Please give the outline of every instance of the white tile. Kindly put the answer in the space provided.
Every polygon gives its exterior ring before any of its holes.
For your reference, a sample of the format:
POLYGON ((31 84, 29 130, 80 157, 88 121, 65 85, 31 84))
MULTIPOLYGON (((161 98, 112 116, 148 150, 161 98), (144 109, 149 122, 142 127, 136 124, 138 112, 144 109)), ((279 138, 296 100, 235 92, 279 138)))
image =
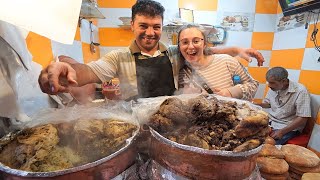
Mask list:
POLYGON ((121 46, 117 47, 106 47, 100 46, 100 57, 101 57, 110 52, 113 50, 122 49, 120 48, 125 48, 128 46, 120 47, 121 46))
POLYGON ((313 129, 312 132, 308 145, 308 147, 310 147, 318 152, 320 152, 320 140, 319 142, 320 136, 320 125, 316 124, 315 124, 313 129))
POLYGON ((301 27, 293 29, 277 32, 275 33, 274 37, 273 46, 273 50, 290 49, 305 48, 306 39, 307 39, 308 30, 304 29, 304 27, 301 27))
POLYGON ((320 95, 311 94, 311 104, 312 112, 311 110, 312 114, 312 117, 316 118, 317 114, 320 109, 319 110, 320 104, 320 95))
POLYGON ((277 17, 277 15, 267 14, 255 14, 254 31, 255 32, 274 32, 275 30, 275 25, 277 17))
POLYGON ((218 3, 218 11, 233 12, 240 12, 251 13, 255 13, 256 4, 256 0, 219 0, 218 3))
POLYGON ((82 44, 80 41, 74 41, 73 44, 69 45, 61 43, 51 40, 52 51, 54 56, 55 57, 60 55, 64 55, 69 56, 74 59, 80 63, 81 63, 85 62, 83 61, 82 44))
POLYGON ((206 24, 215 25, 219 24, 217 22, 217 12, 215 11, 194 11, 194 22, 200 24, 206 24))
POLYGON ((100 12, 107 18, 103 19, 99 19, 98 22, 98 27, 118 27, 123 24, 121 20, 119 20, 119 17, 131 17, 131 9, 129 8, 99 8, 100 12))
POLYGON ((300 72, 300 70, 287 69, 288 73, 288 77, 291 81, 298 82, 299 82, 300 72))
MULTIPOLYGON (((80 31, 81 42, 84 42, 90 44, 91 42, 91 35, 90 22, 86 20, 81 20, 81 24, 80 31)), ((97 26, 96 26, 93 24, 91 25, 93 33, 92 38, 93 42, 97 42, 98 44, 99 40, 98 35, 98 30, 97 26)))
POLYGON ((160 3, 161 3, 161 4, 165 9, 166 12, 167 10, 168 9, 177 9, 179 8, 178 1, 179 0, 154 0, 156 1, 160 3))
POLYGON ((320 57, 320 52, 318 51, 314 48, 305 48, 304 56, 301 69, 306 70, 313 70, 320 71, 320 62, 318 60, 320 57))
MULTIPOLYGON (((272 51, 268 50, 259 50, 259 51, 262 55, 263 56, 265 61, 264 60, 263 66, 260 67, 269 67, 270 64, 271 54, 272 51)), ((253 58, 252 57, 252 61, 251 61, 248 66, 251 67, 258 67, 257 62, 257 60, 253 58)))
POLYGON ((224 46, 238 46, 244 48, 250 48, 251 46, 252 36, 252 32, 243 32, 231 31, 227 31, 227 35, 226 42, 225 41, 224 46))
POLYGON ((264 99, 264 93, 266 86, 266 84, 264 84, 260 83, 257 91, 254 98, 257 99, 264 99))
POLYGON ((159 2, 160 2, 165 9, 164 15, 164 19, 163 24, 165 25, 170 23, 171 21, 176 19, 179 18, 179 11, 178 0, 155 0, 159 2))

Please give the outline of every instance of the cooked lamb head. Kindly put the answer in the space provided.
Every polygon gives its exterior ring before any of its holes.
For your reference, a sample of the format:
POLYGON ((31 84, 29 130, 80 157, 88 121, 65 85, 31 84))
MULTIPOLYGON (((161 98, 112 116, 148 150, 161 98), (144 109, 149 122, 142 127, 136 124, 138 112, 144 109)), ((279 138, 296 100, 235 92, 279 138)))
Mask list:
POLYGON ((187 104, 190 109, 191 113, 196 117, 196 121, 205 121, 210 119, 215 115, 217 108, 217 104, 213 102, 215 101, 209 100, 203 95, 200 95, 195 98, 190 99, 187 104))
POLYGON ((162 116, 171 120, 175 123, 179 124, 180 123, 185 123, 186 121, 186 119, 188 119, 192 118, 192 114, 189 112, 188 108, 183 102, 183 101, 177 98, 173 97, 174 98, 169 98, 164 101, 160 106, 158 113, 162 115, 162 116))

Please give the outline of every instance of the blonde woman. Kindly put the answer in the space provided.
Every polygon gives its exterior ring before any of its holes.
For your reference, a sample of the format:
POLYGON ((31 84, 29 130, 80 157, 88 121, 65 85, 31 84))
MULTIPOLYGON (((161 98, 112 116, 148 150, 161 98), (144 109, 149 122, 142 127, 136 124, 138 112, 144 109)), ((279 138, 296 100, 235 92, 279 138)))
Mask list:
POLYGON ((251 77, 245 68, 234 58, 226 54, 216 54, 210 55, 207 53, 207 39, 203 29, 201 26, 193 24, 189 24, 182 27, 181 28, 178 34, 178 45, 180 57, 185 60, 185 65, 179 74, 179 89, 180 93, 194 93, 203 92, 214 93, 223 96, 247 100, 251 100, 254 96, 257 90, 259 83, 251 77))

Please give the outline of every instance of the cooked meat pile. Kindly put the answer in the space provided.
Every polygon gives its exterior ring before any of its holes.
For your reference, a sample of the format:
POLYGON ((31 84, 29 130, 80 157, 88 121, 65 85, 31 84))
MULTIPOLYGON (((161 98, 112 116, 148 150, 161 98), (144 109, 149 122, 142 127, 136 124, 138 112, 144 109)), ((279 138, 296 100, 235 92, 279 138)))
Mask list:
POLYGON ((212 150, 222 150, 238 152, 246 151, 257 147, 263 143, 268 134, 268 117, 266 113, 262 111, 257 111, 252 109, 246 104, 237 104, 236 102, 226 101, 221 101, 214 97, 206 97, 203 95, 187 100, 186 102, 174 97, 166 99, 161 105, 157 113, 151 116, 149 123, 151 127, 167 138, 178 143, 202 148, 212 150))
POLYGON ((56 124, 47 124, 23 130, 18 134, 12 135, 12 138, 4 138, 0 139, 0 162, 10 167, 11 168, 37 172, 46 172, 60 170, 74 167, 98 160, 115 152, 125 145, 127 139, 132 136, 138 127, 129 123, 117 120, 95 120, 79 120, 72 122, 56 124), (7 139, 11 139, 10 143, 7 139))

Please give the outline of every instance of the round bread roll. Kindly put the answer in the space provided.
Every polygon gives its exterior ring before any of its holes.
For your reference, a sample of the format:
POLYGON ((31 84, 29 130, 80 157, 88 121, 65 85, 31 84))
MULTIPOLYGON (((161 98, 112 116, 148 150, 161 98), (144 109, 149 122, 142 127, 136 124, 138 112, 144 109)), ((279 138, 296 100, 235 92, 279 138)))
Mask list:
POLYGON ((274 145, 276 144, 276 142, 272 137, 268 136, 265 140, 265 144, 269 144, 274 145))
POLYGON ((259 168, 260 171, 265 173, 274 174, 283 174, 289 171, 289 166, 285 160, 283 159, 278 159, 270 157, 258 157, 257 160, 257 164, 259 168))
POLYGON ((320 160, 318 156, 313 152, 301 146, 290 144, 286 144, 281 147, 281 151, 283 151, 285 155, 285 160, 289 163, 296 166, 305 167, 313 167, 317 166, 320 162, 320 160))
POLYGON ((320 164, 314 167, 304 167, 296 166, 292 164, 289 164, 290 168, 291 168, 300 172, 305 173, 320 173, 320 164))
POLYGON ((320 179, 320 173, 305 173, 304 175, 303 173, 301 180, 316 180, 320 179))
POLYGON ((284 159, 284 153, 275 146, 270 144, 264 144, 263 147, 259 153, 259 156, 266 157, 274 157, 280 159, 284 159))
POLYGON ((272 174, 261 172, 260 173, 261 175, 264 179, 269 180, 287 180, 289 177, 289 173, 287 172, 283 174, 272 174))

